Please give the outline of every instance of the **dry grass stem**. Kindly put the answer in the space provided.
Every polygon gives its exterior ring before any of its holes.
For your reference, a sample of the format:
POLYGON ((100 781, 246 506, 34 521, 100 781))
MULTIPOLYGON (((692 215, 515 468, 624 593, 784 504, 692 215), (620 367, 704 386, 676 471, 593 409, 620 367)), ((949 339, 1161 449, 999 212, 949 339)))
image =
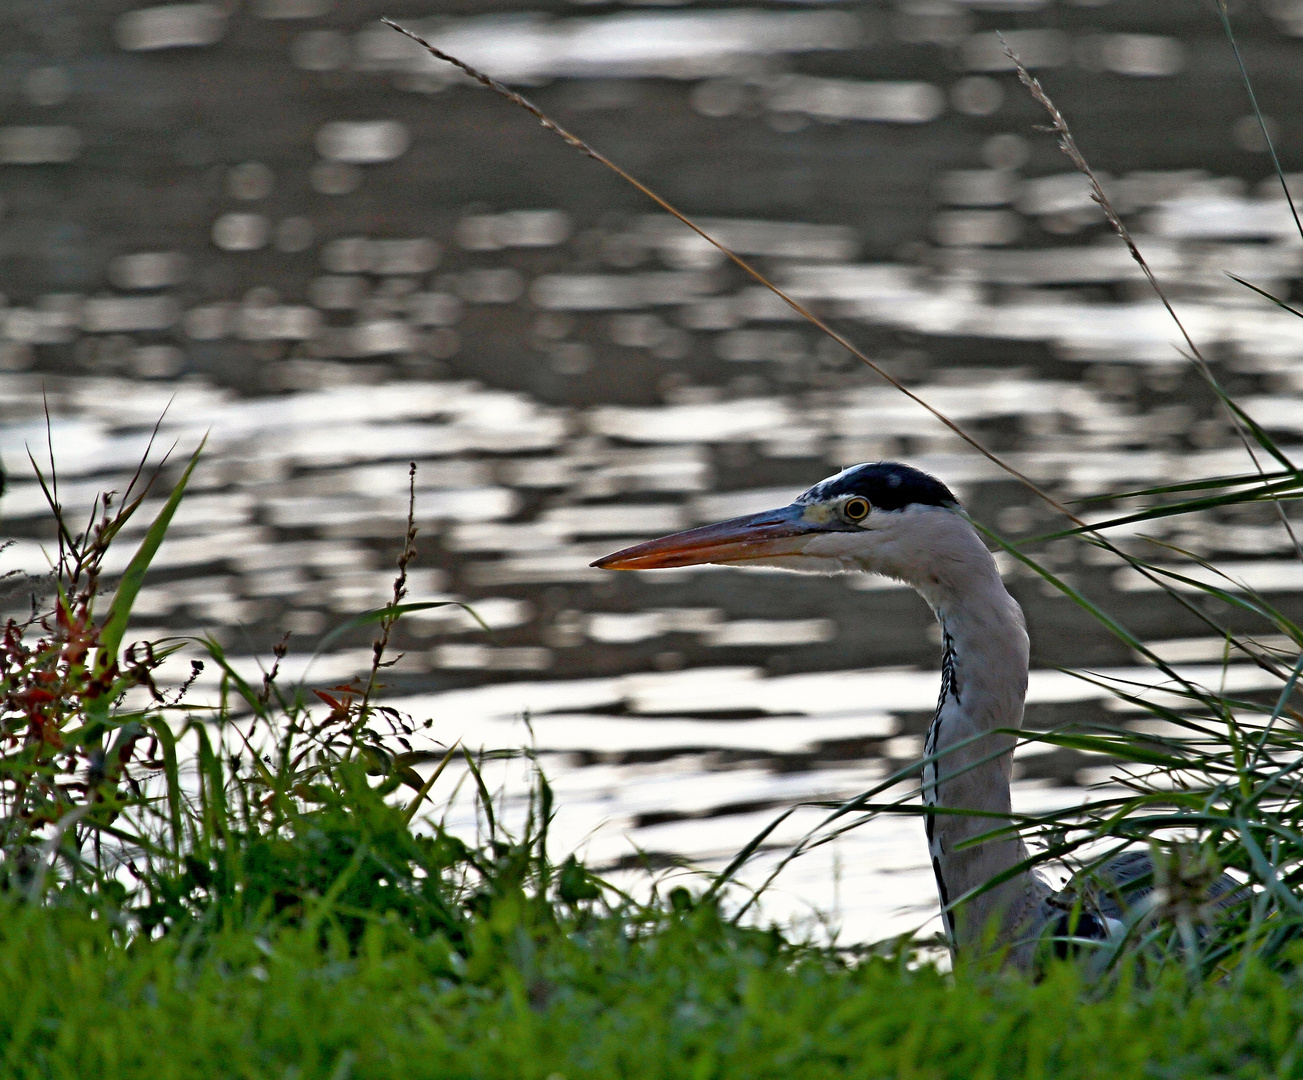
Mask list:
POLYGON ((1227 0, 1217 0, 1219 16, 1235 57, 1237 66, 1266 147, 1271 158, 1275 172, 1299 234, 1303 239, 1303 225, 1281 164, 1275 143, 1259 104, 1240 51, 1238 41, 1231 26, 1227 0))
MULTIPOLYGON (((1174 309, 1169 299, 1104 189, 1094 171, 1080 150, 1065 118, 1040 84, 1001 36, 1005 55, 1015 64, 1020 81, 1034 99, 1045 109, 1051 120, 1049 131, 1055 135, 1060 149, 1086 178, 1091 188, 1091 197, 1101 208, 1114 232, 1123 242, 1179 331, 1189 350, 1189 356, 1205 380, 1214 389, 1243 446, 1261 477, 1265 472, 1239 417, 1229 404, 1205 358, 1174 309)), ((1280 520, 1299 559, 1303 562, 1303 549, 1279 501, 1273 501, 1280 520)))
POLYGON ((1032 480, 985 446, 956 423, 902 383, 801 303, 777 286, 751 264, 707 232, 666 200, 624 169, 554 121, 531 101, 459 59, 442 51, 418 35, 387 18, 381 18, 382 22, 420 45, 437 58, 453 65, 478 82, 534 116, 544 128, 561 137, 566 143, 618 175, 645 196, 709 243, 753 279, 776 295, 806 320, 930 414, 974 449, 1079 527, 1086 524, 1063 504, 1041 488, 1032 480))
POLYGON ((397 561, 398 572, 394 581, 391 605, 393 610, 381 620, 379 634, 373 643, 373 657, 367 683, 358 712, 359 723, 364 722, 368 712, 370 700, 376 688, 380 669, 393 663, 384 660, 393 628, 401 614, 397 610, 407 594, 407 573, 409 565, 417 553, 415 545, 418 530, 415 521, 415 480, 417 469, 416 463, 412 460, 409 464, 409 501, 407 527, 403 546, 397 561))
MULTIPOLYGON (((974 449, 1021 484, 1105 548, 1154 583, 1197 618, 1221 634, 1226 632, 1136 558, 1119 549, 1066 506, 881 367, 823 320, 772 282, 755 267, 707 232, 674 206, 631 174, 546 115, 539 107, 521 95, 456 57, 441 50, 413 32, 386 17, 382 22, 418 44, 438 59, 453 65, 476 81, 536 118, 544 128, 559 136, 569 145, 610 170, 713 246, 754 280, 769 290, 805 319, 925 410, 974 449)), ((1182 685, 1188 685, 1177 672, 1151 652, 1145 654, 1163 672, 1182 685)), ((1275 672, 1277 668, 1267 658, 1250 654, 1255 662, 1275 672)))

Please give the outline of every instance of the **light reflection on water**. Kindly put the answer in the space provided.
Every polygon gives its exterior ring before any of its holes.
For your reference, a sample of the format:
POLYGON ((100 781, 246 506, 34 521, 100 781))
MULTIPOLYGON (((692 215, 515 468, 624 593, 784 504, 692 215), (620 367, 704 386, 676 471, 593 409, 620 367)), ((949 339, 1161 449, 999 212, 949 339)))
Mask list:
MULTIPOLYGON (((51 429, 64 509, 81 516, 105 488, 122 488, 149 437, 147 425, 170 397, 159 438, 187 450, 206 434, 208 449, 137 606, 138 634, 220 628, 248 678, 260 675, 254 657, 239 658, 279 624, 311 636, 349 614, 387 602, 393 576, 384 550, 402 530, 407 508, 405 457, 419 460, 414 511, 437 562, 411 573, 409 600, 468 599, 495 631, 491 639, 458 608, 442 609, 411 619, 392 704, 416 716, 434 718, 437 741, 487 750, 534 744, 560 798, 554 850, 577 848, 628 886, 647 887, 644 870, 679 858, 716 871, 784 806, 797 801, 844 801, 918 754, 917 717, 930 711, 938 683, 924 639, 907 668, 778 675, 762 666, 729 666, 744 647, 755 657, 784 650, 803 666, 843 668, 874 660, 845 641, 845 631, 900 587, 887 581, 844 579, 830 608, 759 617, 717 590, 707 604, 683 604, 695 587, 730 571, 684 570, 657 576, 655 586, 607 611, 592 558, 632 540, 789 500, 799 486, 763 483, 790 446, 810 471, 810 444, 828 460, 867 441, 920 446, 909 459, 949 480, 971 501, 1003 477, 891 391, 874 388, 625 407, 559 408, 466 382, 405 382, 300 392, 275 399, 242 398, 193 382, 144 386, 123 380, 7 375, 1 381, 6 520, 26 534, 0 554, 0 568, 39 574, 47 564, 44 497, 23 466, 28 447, 43 461, 44 424, 31 419, 44 384, 55 417, 51 429), (759 447, 755 487, 718 491, 715 445, 759 447), (668 644, 679 672, 537 682, 541 673, 582 674, 590 650, 595 672, 645 667, 647 645, 668 644), (451 675, 488 685, 412 697, 451 675), (545 590, 570 589, 560 612, 545 590), (493 684, 498 673, 535 680, 493 684), (679 590, 666 604, 655 597, 668 586, 679 590)), ((1025 425, 1010 462, 1070 494, 1243 470, 1249 462, 1234 445, 1195 450, 1145 446, 1161 421, 1084 382, 969 371, 961 382, 923 385, 927 398, 966 424, 1008 418, 1025 425)), ((829 915, 849 941, 916 929, 936 906, 918 822, 888 816, 814 851, 786 870, 759 913, 783 921, 829 915)), ((1300 567, 1282 556, 1289 540, 1269 523, 1208 522, 1181 535, 1236 556, 1222 564, 1235 580, 1268 592, 1300 592, 1300 567)), ((1085 796, 1072 782, 1107 780, 1109 773, 1079 756, 1016 784, 1017 809, 1066 804, 1085 796)), ((283 677, 326 686, 367 668, 369 651, 357 644, 315 660, 295 651, 282 663, 283 677)), ((1106 692, 1062 673, 1038 669, 1031 678, 1028 707, 1108 701, 1106 692)), ((805 807, 785 822, 739 878, 752 887, 825 811, 805 807)), ((1120 603, 1149 586, 1132 571, 1082 565, 1120 603)), ((1290 397, 1277 394, 1253 402, 1279 431, 1303 429, 1290 397)), ((506 812, 522 813, 520 763, 501 766, 506 812)), ((1225 685, 1245 690, 1268 686, 1259 670, 1234 666, 1225 685)), ((448 817, 462 831, 476 826, 465 786, 448 817)), ((1211 641, 1173 643, 1179 659, 1216 659, 1211 641)), ((1146 669, 1113 667, 1106 676, 1147 679, 1146 669)), ((162 492, 123 537, 139 536, 162 492)), ((1059 308, 1054 333, 1072 325, 1073 310, 1059 308)), ((184 681, 189 658, 177 656, 171 682, 184 681)), ((121 571, 131 550, 123 543, 108 566, 121 571)), ((200 704, 215 682, 201 678, 191 697, 200 704)), ((1220 683, 1220 669, 1209 666, 1190 675, 1220 683)), ((779 579, 763 574, 748 577, 763 592, 779 579)), ((1019 751, 1020 771, 1042 747, 1019 751)))
MULTIPOLYGON (((52 382, 53 438, 65 510, 83 515, 103 489, 123 486, 149 435, 144 423, 167 395, 175 395, 160 435, 186 449, 207 433, 208 450, 137 607, 140 635, 220 627, 246 678, 261 675, 235 627, 289 625, 310 635, 344 616, 386 602, 393 573, 376 547, 401 532, 407 504, 402 457, 418 458, 416 513, 428 539, 438 536, 447 556, 412 573, 410 600, 469 599, 495 631, 519 634, 508 644, 488 639, 459 608, 442 609, 411 621, 394 707, 434 721, 437 742, 489 750, 534 745, 559 795, 554 851, 579 850, 629 888, 647 888, 646 870, 680 858, 703 870, 717 870, 786 804, 847 799, 918 754, 917 727, 900 719, 928 713, 938 685, 921 640, 919 667, 782 675, 727 663, 743 645, 761 653, 831 642, 821 664, 835 668, 873 659, 848 652, 841 630, 899 587, 887 581, 846 579, 834 609, 817 618, 747 618, 726 599, 695 607, 654 604, 655 588, 630 610, 603 612, 600 593, 550 614, 544 588, 601 584, 588 561, 626 541, 789 500, 795 486, 713 491, 709 443, 795 440, 800 430, 899 437, 928 427, 888 391, 856 389, 835 402, 797 395, 635 408, 557 409, 466 383, 403 383, 301 393, 278 399, 242 399, 192 383, 151 386, 86 378, 52 382), (686 672, 494 684, 494 675, 548 672, 561 656, 582 670, 584 650, 602 650, 602 665, 636 669, 647 660, 619 654, 640 644, 695 641, 686 672), (555 462, 549 490, 571 488, 573 500, 529 507, 528 471, 555 462), (400 692, 456 672, 488 685, 414 697, 400 692), (622 502, 584 497, 605 470, 633 479, 622 502)), ((996 375, 980 385, 924 387, 929 399, 962 419, 1053 417, 1057 431, 1044 440, 1026 436, 1008 457, 1021 468, 1079 491, 1243 469, 1242 450, 1119 450, 1145 423, 1086 385, 996 375)), ((887 816, 810 853, 785 871, 758 915, 815 927, 823 912, 850 941, 917 929, 936 905, 918 821, 887 816)), ((3 504, 7 519, 29 533, 0 554, 0 568, 39 573, 49 558, 41 541, 44 498, 22 470, 26 447, 40 455, 44 424, 28 421, 40 387, 34 376, 9 375, 0 386, 9 422, 0 436, 11 483, 3 504)), ((1232 577, 1265 591, 1299 591, 1298 563, 1271 557, 1288 542, 1268 526, 1207 523, 1204 542, 1247 556, 1222 563, 1232 577)), ((1079 757, 1016 784, 1016 809, 1064 805, 1086 796, 1069 782, 1106 782, 1110 772, 1079 757)), ((295 651, 282 664, 283 679, 330 686, 367 668, 370 650, 355 645, 316 659, 295 651)), ((981 459, 951 448, 910 456, 973 497, 1000 475, 981 459)), ((1108 693, 1065 674, 1040 669, 1032 673, 1028 707, 1107 701, 1108 693)), ((825 812, 808 806, 785 821, 738 879, 753 887, 825 812)), ((500 766, 505 814, 523 814, 521 764, 500 766)), ((1130 571, 1095 570, 1120 600, 1147 586, 1130 571)), ((1244 691, 1270 685, 1259 670, 1235 665, 1224 685, 1244 691)), ((464 783, 447 819, 461 831, 477 827, 464 783)), ((1173 642, 1174 659, 1217 659, 1216 642, 1173 642)), ((686 585, 733 572, 682 570, 663 577, 686 585)), ((178 654, 162 681, 181 683, 188 673, 188 656, 178 654)), ((147 503, 124 539, 138 535, 162 496, 147 503)), ((1148 679, 1145 668, 1115 668, 1101 673, 1125 679, 1148 679)), ((216 688, 210 676, 191 692, 197 705, 216 688)), ((1189 674, 1217 684, 1221 670, 1210 665, 1189 674)), ((109 564, 120 571, 131 550, 124 543, 109 564)), ((1019 770, 1044 747, 1019 751, 1019 770)), ((1295 416, 1277 396, 1275 416, 1295 416)), ((763 590, 775 576, 749 576, 763 590)))

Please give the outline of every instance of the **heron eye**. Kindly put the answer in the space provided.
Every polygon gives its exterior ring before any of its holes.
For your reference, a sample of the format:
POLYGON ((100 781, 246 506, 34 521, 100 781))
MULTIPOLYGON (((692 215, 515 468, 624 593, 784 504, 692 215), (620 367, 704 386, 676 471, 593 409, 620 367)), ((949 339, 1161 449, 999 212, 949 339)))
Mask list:
POLYGON ((861 497, 853 497, 842 506, 842 513, 846 519, 853 522, 858 522, 867 517, 871 509, 869 501, 861 497))

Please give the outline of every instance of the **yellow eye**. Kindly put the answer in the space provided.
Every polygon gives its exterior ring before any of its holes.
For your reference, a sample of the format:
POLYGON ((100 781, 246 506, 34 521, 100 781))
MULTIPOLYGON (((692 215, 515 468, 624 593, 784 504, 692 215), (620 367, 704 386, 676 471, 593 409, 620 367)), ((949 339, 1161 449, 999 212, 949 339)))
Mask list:
POLYGON ((853 497, 843 505, 842 512, 845 518, 852 522, 859 522, 870 514, 871 507, 868 501, 861 497, 853 497))

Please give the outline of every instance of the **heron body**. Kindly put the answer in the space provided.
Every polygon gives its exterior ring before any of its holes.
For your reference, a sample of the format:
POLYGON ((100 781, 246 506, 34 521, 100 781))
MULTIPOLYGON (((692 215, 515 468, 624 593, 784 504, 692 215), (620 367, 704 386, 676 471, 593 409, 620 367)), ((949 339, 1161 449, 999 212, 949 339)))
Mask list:
MULTIPOLYGON (((855 465, 811 487, 788 506, 679 533, 621 550, 593 564, 599 568, 627 570, 666 568, 709 563, 774 568, 815 573, 869 572, 900 580, 919 592, 937 615, 944 645, 940 697, 928 731, 921 789, 927 805, 964 814, 940 813, 927 816, 928 844, 951 949, 968 951, 988 934, 995 944, 1010 947, 1015 962, 1027 963, 1043 931, 1066 921, 1062 908, 1051 903, 1052 886, 1023 864, 1029 853, 1016 834, 963 847, 965 842, 996 829, 1011 811, 1010 791, 1014 737, 1000 732, 1021 727, 1028 676, 1029 644, 1022 610, 1004 586, 993 557, 947 487, 935 478, 902 463, 880 462, 855 465), (956 905, 959 899, 1003 874, 1007 880, 956 905)), ((1104 937, 1109 933, 1110 913, 1087 914, 1074 925, 1075 934, 1104 937)), ((1121 882, 1133 868, 1119 866, 1101 874, 1121 882)))

